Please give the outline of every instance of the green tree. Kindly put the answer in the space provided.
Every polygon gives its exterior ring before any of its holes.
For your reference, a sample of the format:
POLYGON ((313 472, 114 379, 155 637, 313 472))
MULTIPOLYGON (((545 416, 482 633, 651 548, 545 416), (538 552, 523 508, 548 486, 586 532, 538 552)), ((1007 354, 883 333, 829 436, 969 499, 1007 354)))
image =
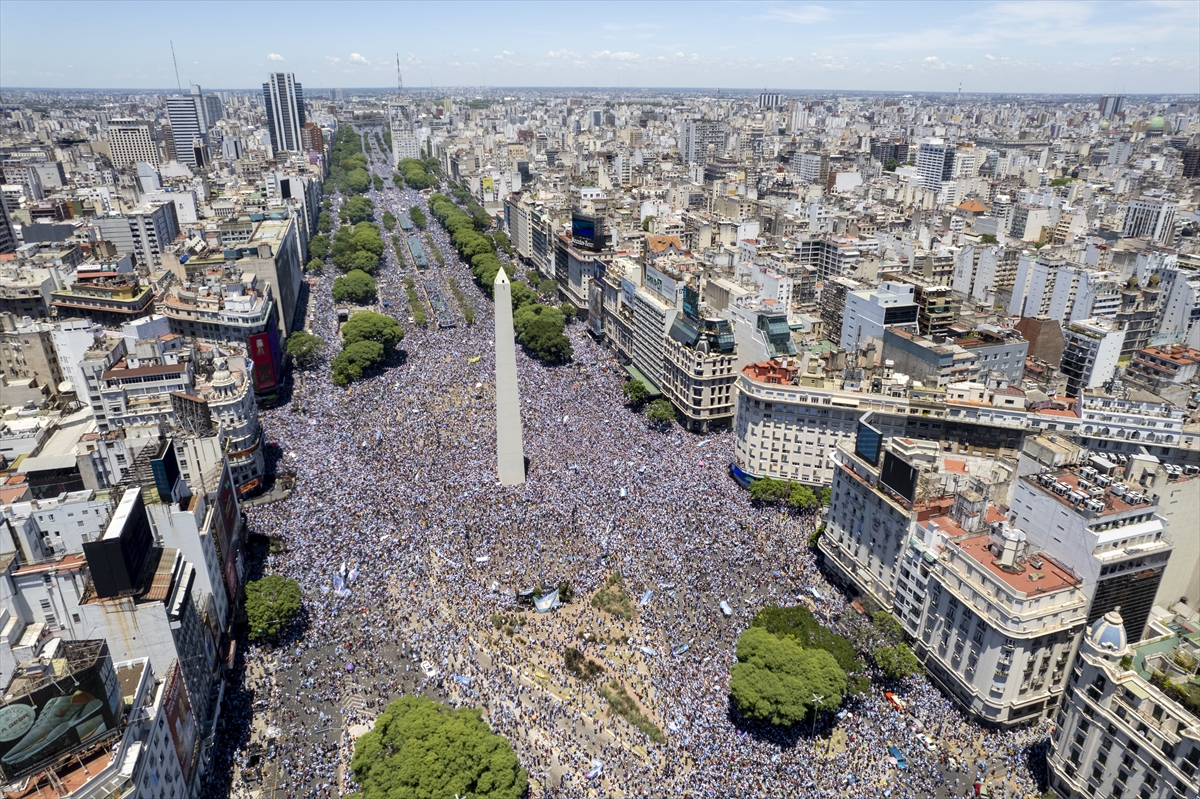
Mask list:
POLYGON ((914 676, 920 673, 921 667, 917 657, 905 643, 899 643, 895 647, 887 646, 880 646, 875 648, 872 653, 872 657, 876 665, 887 678, 895 680, 914 676))
POLYGON ((783 501, 787 501, 793 492, 793 484, 788 481, 771 478, 758 478, 753 481, 750 488, 750 494, 752 501, 773 504, 783 501))
POLYGON ((358 342, 367 341, 377 341, 387 352, 393 349, 403 338, 403 332, 396 320, 389 316, 373 312, 365 312, 356 314, 343 326, 342 331, 343 342, 346 347, 358 342))
POLYGON ((807 486, 796 484, 792 484, 787 501, 788 505, 794 508, 805 509, 815 508, 818 504, 818 500, 816 494, 807 486))
POLYGON ((382 191, 384 188, 384 182, 382 178, 378 175, 372 175, 372 185, 376 191, 382 191))
POLYGON ((884 169, 888 172, 893 172, 899 167, 900 163, 897 159, 893 158, 887 160, 884 169))
POLYGON ((998 241, 996 236, 992 234, 981 234, 980 239, 981 244, 996 244, 998 241))
POLYGON ((514 329, 517 334, 518 340, 534 356, 544 361, 553 363, 568 360, 573 354, 573 349, 563 332, 564 322, 561 312, 555 308, 534 303, 524 306, 514 313, 514 329))
POLYGON ((651 215, 643 219, 641 227, 643 231, 649 233, 652 229, 656 220, 656 216, 651 215))
POLYGON ((641 380, 635 378, 631 378, 622 385, 622 392, 628 402, 634 405, 638 405, 647 399, 649 392, 645 385, 641 380))
POLYGON ((331 361, 332 379, 336 385, 344 386, 355 380, 360 379, 365 371, 381 363, 384 359, 384 350, 383 345, 376 341, 365 340, 349 344, 331 361))
POLYGON ((509 742, 504 738, 491 732, 479 709, 469 708, 451 709, 420 696, 405 696, 393 701, 377 719, 373 729, 357 740, 350 766, 355 780, 361 787, 356 799, 445 799, 456 796, 478 799, 520 799, 528 789, 528 778, 509 742))
POLYGON ((374 204, 369 198, 358 196, 347 199, 339 212, 339 218, 344 222, 355 224, 372 219, 374 212, 374 204))
POLYGON ((427 224, 427 219, 423 211, 418 206, 412 206, 409 210, 409 216, 414 225, 419 229, 424 230, 427 224))
POLYGON ((820 505, 827 506, 831 503, 832 493, 832 489, 829 487, 824 487, 820 489, 819 498, 820 505))
POLYGON ((493 222, 491 215, 481 207, 476 207, 471 213, 472 222, 478 231, 484 231, 488 229, 492 226, 493 222))
POLYGON ((664 399, 658 399, 650 402, 646 409, 646 415, 648 420, 653 424, 657 426, 664 426, 674 421, 676 416, 675 411, 670 402, 664 399))
POLYGON ((317 230, 322 233, 328 233, 332 227, 332 223, 330 215, 328 211, 323 210, 319 213, 317 223, 317 230))
POLYGON ((556 296, 558 291, 558 284, 555 280, 548 278, 543 278, 538 284, 537 290, 539 295, 545 298, 552 298, 556 296))
POLYGON ((310 255, 315 258, 322 259, 328 257, 330 244, 328 236, 322 235, 317 235, 311 238, 309 244, 310 255))
POLYGON ((525 283, 521 281, 513 281, 511 284, 511 299, 514 312, 524 306, 535 302, 536 298, 535 292, 525 283))
POLYGON ((578 310, 574 305, 569 302, 563 302, 559 307, 559 309, 568 323, 574 320, 577 316, 578 310))
POLYGON ((807 607, 799 605, 790 607, 766 606, 758 614, 751 625, 761 627, 779 638, 794 639, 803 649, 818 648, 829 652, 835 659, 842 670, 848 673, 859 671, 863 668, 856 656, 856 649, 850 640, 822 626, 807 607))
POLYGON ((379 260, 378 256, 365 250, 359 250, 350 257, 347 267, 347 271, 355 270, 364 272, 370 274, 377 268, 379 260))
POLYGON ((385 210, 382 216, 382 222, 385 228, 392 231, 397 225, 397 217, 389 211, 385 210))
POLYGON ((831 654, 821 649, 804 649, 791 639, 780 639, 759 627, 750 627, 740 635, 736 648, 737 663, 733 666, 730 685, 731 694, 741 713, 749 718, 787 727, 804 719, 811 711, 834 710, 840 705, 848 687, 848 678, 831 654), (814 695, 821 697, 818 705, 814 695))
POLYGON ((511 256, 515 251, 506 233, 498 230, 493 235, 493 240, 498 248, 504 250, 505 253, 511 256))
POLYGON ((332 290, 332 297, 339 302, 352 302, 362 304, 375 302, 377 289, 375 281, 368 273, 355 269, 335 279, 332 290))
POLYGON ((320 273, 324 267, 324 263, 321 259, 313 258, 305 267, 305 271, 313 273, 320 273))
POLYGON ((894 616, 886 611, 880 610, 871 614, 872 622, 879 633, 886 639, 893 644, 900 643, 903 639, 903 626, 894 616))
POLYGON ((371 176, 364 168, 356 168, 346 173, 341 182, 342 188, 347 191, 357 194, 364 192, 371 186, 371 176))
POLYGON ((266 640, 273 639, 289 625, 301 607, 301 593, 299 584, 294 580, 278 575, 269 575, 261 579, 247 583, 246 588, 245 608, 251 640, 266 640))
POLYGON ((286 352, 300 368, 308 368, 314 363, 324 346, 324 341, 318 337, 303 331, 295 331, 288 336, 285 347, 286 352))

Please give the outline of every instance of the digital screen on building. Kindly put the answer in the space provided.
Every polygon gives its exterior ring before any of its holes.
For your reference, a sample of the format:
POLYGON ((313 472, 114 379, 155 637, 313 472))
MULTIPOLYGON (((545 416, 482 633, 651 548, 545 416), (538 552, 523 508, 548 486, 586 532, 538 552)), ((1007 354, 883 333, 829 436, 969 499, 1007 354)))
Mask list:
POLYGON ((859 457, 873 465, 878 465, 882 444, 883 436, 881 431, 864 421, 859 421, 857 428, 855 447, 855 454, 859 457))
POLYGON ((185 785, 189 784, 193 767, 197 733, 195 720, 181 669, 177 661, 172 665, 164 692, 164 708, 170 735, 178 757, 185 785))
POLYGON ((12 696, 0 706, 0 778, 8 784, 42 769, 74 751, 86 748, 120 725, 122 712, 122 695, 107 646, 104 642, 71 642, 77 646, 84 643, 95 643, 97 655, 91 662, 75 663, 63 662, 64 673, 31 691, 12 696))
POLYGON ((589 217, 574 216, 572 220, 572 233, 574 237, 579 237, 591 239, 595 237, 595 221, 589 217))
POLYGON ((173 440, 167 440, 158 458, 151 459, 151 467, 155 480, 156 488, 162 497, 170 496, 180 476, 180 470, 173 440))
POLYGON ((915 501, 918 474, 918 470, 899 457, 890 452, 885 453, 879 480, 881 484, 903 497, 910 503, 915 501))
POLYGON ((690 285, 684 287, 683 292, 683 312, 690 318, 695 319, 699 319, 699 299, 698 291, 690 285))

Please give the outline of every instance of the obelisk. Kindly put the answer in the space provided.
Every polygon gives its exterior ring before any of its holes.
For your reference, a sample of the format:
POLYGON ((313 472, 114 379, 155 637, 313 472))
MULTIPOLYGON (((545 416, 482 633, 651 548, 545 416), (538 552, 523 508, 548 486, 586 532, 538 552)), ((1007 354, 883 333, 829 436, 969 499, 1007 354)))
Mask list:
POLYGON ((498 477, 501 484, 507 486, 519 485, 525 483, 525 474, 519 392, 517 378, 511 292, 511 284, 504 269, 500 268, 494 282, 495 323, 496 401, 496 416, 498 477))

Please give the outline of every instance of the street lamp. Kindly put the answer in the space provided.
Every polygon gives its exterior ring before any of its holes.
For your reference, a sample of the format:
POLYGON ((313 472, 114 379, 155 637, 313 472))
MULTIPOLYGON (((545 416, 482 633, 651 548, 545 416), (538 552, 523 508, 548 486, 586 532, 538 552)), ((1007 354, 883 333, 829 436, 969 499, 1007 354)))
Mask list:
POLYGON ((814 714, 812 734, 815 736, 815 724, 820 704, 825 698, 824 696, 820 696, 814 693, 812 695, 814 703, 814 714))

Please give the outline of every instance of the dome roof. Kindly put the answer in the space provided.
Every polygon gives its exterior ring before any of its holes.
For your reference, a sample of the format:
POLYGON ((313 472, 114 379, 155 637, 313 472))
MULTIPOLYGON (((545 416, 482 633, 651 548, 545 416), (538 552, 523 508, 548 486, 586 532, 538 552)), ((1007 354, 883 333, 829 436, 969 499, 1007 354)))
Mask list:
POLYGON ((1110 120, 1103 120, 1100 124, 1100 129, 1105 130, 1109 129, 1111 126, 1110 120))
POLYGON ((1164 129, 1165 125, 1165 121, 1163 115, 1157 115, 1149 120, 1148 125, 1148 130, 1156 130, 1160 131, 1164 129))
POLYGON ((1107 613, 1093 624, 1089 632, 1090 642, 1098 649, 1106 653, 1116 654, 1124 651, 1127 646, 1127 635, 1123 625, 1123 621, 1118 608, 1107 613))

